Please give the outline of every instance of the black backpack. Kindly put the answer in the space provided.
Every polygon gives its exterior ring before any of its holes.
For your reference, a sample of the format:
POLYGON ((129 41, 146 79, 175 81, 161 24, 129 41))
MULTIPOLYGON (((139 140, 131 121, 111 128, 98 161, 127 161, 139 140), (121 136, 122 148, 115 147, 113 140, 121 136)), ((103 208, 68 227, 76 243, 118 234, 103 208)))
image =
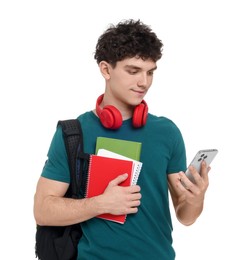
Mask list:
MULTIPOLYGON (((75 260, 77 257, 77 246, 82 234, 80 223, 68 226, 41 226, 37 225, 35 247, 36 258, 40 260, 75 260)), ((88 165, 89 155, 84 153, 83 144, 83 135, 80 123, 77 119, 72 119, 68 120, 58 121, 58 126, 62 127, 63 136, 67 153, 71 179, 69 187, 64 197, 69 197, 77 199, 80 197, 80 188, 81 190, 81 194, 85 194, 86 174, 88 165)))

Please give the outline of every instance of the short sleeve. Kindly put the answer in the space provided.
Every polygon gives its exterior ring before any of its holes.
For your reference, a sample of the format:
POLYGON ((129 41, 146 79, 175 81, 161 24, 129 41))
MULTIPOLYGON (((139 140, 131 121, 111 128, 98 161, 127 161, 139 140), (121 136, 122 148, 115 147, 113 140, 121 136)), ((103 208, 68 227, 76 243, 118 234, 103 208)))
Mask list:
POLYGON ((41 175, 43 177, 58 181, 69 183, 70 181, 70 174, 69 170, 68 159, 64 142, 62 134, 62 130, 61 127, 58 127, 54 135, 50 145, 48 153, 48 157, 43 168, 41 175))
POLYGON ((175 136, 173 148, 171 155, 171 157, 169 161, 167 170, 167 174, 174 173, 181 171, 185 171, 186 169, 186 155, 185 144, 181 133, 179 129, 175 126, 175 133, 174 138, 175 136))

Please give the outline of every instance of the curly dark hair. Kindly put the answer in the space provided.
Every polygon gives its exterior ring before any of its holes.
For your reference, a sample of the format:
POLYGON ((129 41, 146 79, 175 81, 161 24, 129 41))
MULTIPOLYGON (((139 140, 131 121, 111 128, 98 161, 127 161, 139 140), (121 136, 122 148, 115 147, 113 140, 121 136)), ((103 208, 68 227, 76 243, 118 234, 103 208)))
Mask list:
POLYGON ((100 61, 105 61, 109 63, 114 67, 116 66, 116 62, 120 61, 126 58, 139 57, 145 60, 150 59, 155 62, 162 57, 162 51, 163 43, 159 40, 154 32, 152 32, 151 28, 143 23, 139 20, 135 21, 131 19, 120 22, 115 26, 112 24, 98 39, 98 40, 94 57, 99 65, 100 61))

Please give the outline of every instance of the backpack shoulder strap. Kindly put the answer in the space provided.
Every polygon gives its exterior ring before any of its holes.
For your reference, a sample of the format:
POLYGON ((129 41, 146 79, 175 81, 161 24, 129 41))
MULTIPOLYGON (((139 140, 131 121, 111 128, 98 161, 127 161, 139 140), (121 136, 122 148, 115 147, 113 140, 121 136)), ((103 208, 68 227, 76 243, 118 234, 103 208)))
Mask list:
POLYGON ((83 161, 79 158, 79 154, 84 154, 83 141, 83 134, 82 130, 81 125, 78 119, 71 119, 67 120, 59 120, 57 126, 61 126, 66 149, 67 153, 71 180, 67 195, 74 198, 78 198, 79 196, 80 188, 83 187, 83 193, 85 193, 84 189, 83 180, 83 161))

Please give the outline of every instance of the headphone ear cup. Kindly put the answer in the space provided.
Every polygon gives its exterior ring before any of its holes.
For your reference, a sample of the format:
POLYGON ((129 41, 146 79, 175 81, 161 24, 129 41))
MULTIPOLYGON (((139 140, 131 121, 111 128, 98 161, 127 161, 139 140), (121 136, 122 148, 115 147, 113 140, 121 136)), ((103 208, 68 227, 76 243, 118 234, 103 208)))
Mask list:
POLYGON ((142 103, 135 107, 134 111, 133 116, 132 122, 134 127, 137 128, 144 126, 146 124, 148 113, 148 107, 145 101, 143 99, 142 103))
MULTIPOLYGON (((96 102, 96 112, 100 120, 102 125, 106 128, 113 129, 117 129, 121 127, 123 118, 119 110, 115 107, 111 105, 108 105, 101 109, 100 106, 104 96, 104 94, 103 94, 98 97, 98 98, 96 102)), ((148 108, 147 104, 143 99, 142 101, 139 105, 135 107, 133 114, 132 121, 133 126, 136 128, 142 127, 146 124, 148 113, 148 108)))
POLYGON ((105 128, 114 129, 118 129, 122 124, 122 116, 118 109, 113 106, 109 105, 108 105, 104 107, 99 115, 100 120, 103 125, 105 128))

